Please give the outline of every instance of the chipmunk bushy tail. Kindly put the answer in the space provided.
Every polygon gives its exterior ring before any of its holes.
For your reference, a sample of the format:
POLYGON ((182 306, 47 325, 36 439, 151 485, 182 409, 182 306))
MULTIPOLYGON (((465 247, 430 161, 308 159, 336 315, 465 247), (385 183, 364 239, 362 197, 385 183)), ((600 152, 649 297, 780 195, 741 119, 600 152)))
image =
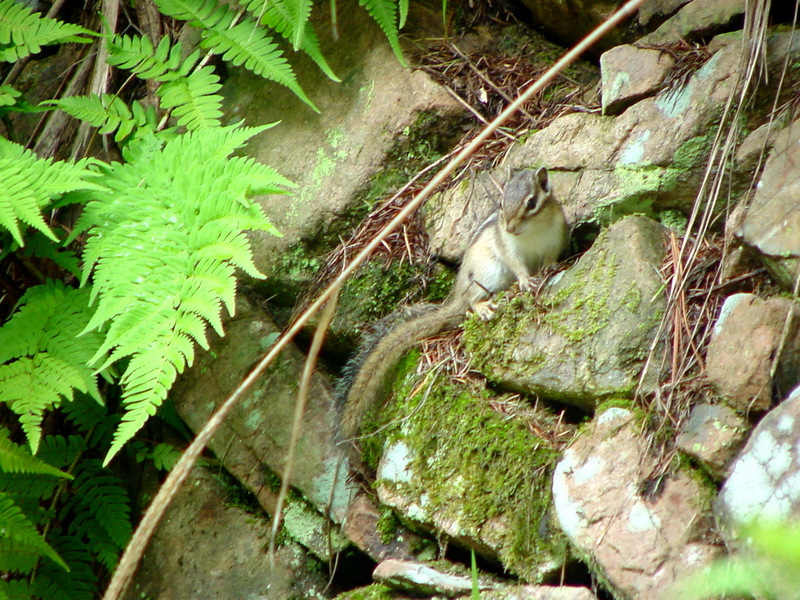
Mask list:
POLYGON ((350 440, 358 436, 365 417, 382 399, 389 375, 405 353, 409 351, 414 344, 445 329, 455 327, 462 319, 468 308, 467 302, 460 298, 451 298, 435 309, 401 323, 389 331, 366 355, 360 365, 356 365, 351 371, 354 375, 349 386, 340 394, 344 401, 341 418, 341 434, 345 440, 350 440))

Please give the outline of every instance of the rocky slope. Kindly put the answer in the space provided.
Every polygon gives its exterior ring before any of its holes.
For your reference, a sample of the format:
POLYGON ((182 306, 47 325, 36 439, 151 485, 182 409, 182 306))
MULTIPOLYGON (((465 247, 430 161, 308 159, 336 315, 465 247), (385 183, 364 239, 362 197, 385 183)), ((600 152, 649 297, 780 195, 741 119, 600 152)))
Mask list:
MULTIPOLYGON (((387 410, 370 427, 381 431, 363 443, 376 483, 366 491, 345 473, 345 456, 337 442, 331 389, 337 360, 362 328, 400 299, 413 295, 417 274, 376 262, 346 289, 325 365, 315 374, 284 529, 288 540, 273 575, 237 597, 318 597, 327 593, 317 577, 299 575, 342 556, 335 587, 349 597, 466 596, 473 584, 462 563, 472 550, 480 558, 482 599, 674 599, 678 579, 737 546, 742 529, 753 518, 791 519, 800 516, 798 415, 800 371, 797 288, 800 259, 800 122, 795 111, 800 73, 800 37, 782 26, 767 30, 764 75, 740 113, 733 116, 752 38, 740 30, 744 2, 646 2, 636 22, 605 43, 599 69, 602 110, 568 111, 511 145, 501 167, 476 173, 430 199, 421 220, 434 256, 457 260, 472 230, 497 201, 491 178, 504 181, 509 169, 545 165, 576 234, 574 247, 582 252, 533 296, 510 292, 501 297, 494 321, 467 320, 459 340, 440 341, 403 362, 387 410), (720 155, 716 140, 729 141, 727 160, 709 163, 720 155), (365 588, 365 572, 376 562, 375 585, 365 588), (463 352, 457 359, 434 359, 463 352)), ((288 125, 271 129, 250 152, 293 177, 305 192, 293 198, 266 198, 265 208, 286 236, 259 249, 259 269, 270 274, 268 314, 245 300, 211 354, 202 357, 176 393, 176 406, 188 425, 196 430, 274 338, 300 287, 309 282, 325 253, 356 224, 369 189, 398 157, 398 141, 435 136, 441 146, 451 143, 465 116, 459 103, 422 71, 401 69, 374 30, 356 47, 340 47, 331 53, 331 64, 346 84, 325 88, 322 116, 301 115, 295 102, 283 116, 288 125)), ((275 507, 276 474, 283 468, 303 352, 287 352, 231 416, 210 445, 217 457, 269 514, 275 507)), ((199 531, 183 531, 185 559, 170 564, 165 582, 191 568, 195 578, 221 577, 208 560, 231 574, 267 568, 263 553, 231 549, 228 534, 261 536, 232 522, 247 518, 232 511, 199 531), (194 546, 206 548, 202 556, 190 558, 194 546)), ((228 84, 229 114, 274 122, 245 74, 234 73, 228 84)), ((170 536, 165 530, 145 558, 144 574, 160 561, 170 536)), ((415 7, 417 28, 435 25, 426 8, 415 7)), ((601 2, 582 12, 594 22, 609 11, 601 2)), ((562 41, 574 41, 578 26, 551 31, 562 41)), ((166 598, 172 592, 147 587, 150 597, 166 598)), ((196 500, 182 506, 196 512, 196 500)))

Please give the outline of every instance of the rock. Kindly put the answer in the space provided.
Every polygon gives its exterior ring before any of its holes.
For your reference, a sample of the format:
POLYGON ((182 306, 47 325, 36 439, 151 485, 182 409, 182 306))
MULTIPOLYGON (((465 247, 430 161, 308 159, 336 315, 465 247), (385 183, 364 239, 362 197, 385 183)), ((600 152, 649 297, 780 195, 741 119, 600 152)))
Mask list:
POLYGON ((592 423, 564 454, 555 471, 553 479, 553 499, 557 519, 576 551, 595 569, 600 580, 606 582, 615 598, 658 600, 673 600, 667 591, 682 575, 707 565, 720 549, 697 541, 707 531, 704 506, 713 492, 701 488, 697 479, 682 471, 666 480, 660 496, 651 503, 639 495, 639 479, 653 468, 653 460, 644 453, 648 442, 640 435, 632 412, 619 408, 612 408, 595 416, 592 423))
POLYGON ((494 590, 490 590, 481 593, 481 600, 597 600, 597 597, 589 589, 584 587, 560 586, 538 586, 528 585, 526 586, 505 586, 500 589, 494 590))
POLYGON ((286 598, 311 599, 323 598, 328 579, 316 561, 297 544, 289 541, 277 546, 275 567, 271 568, 265 548, 269 541, 270 523, 264 516, 252 513, 231 502, 228 491, 217 479, 211 468, 195 467, 157 527, 127 596, 129 600, 148 598, 155 600, 173 600, 187 598, 200 598, 218 600, 282 600, 286 598))
MULTIPOLYGON (((604 398, 632 397, 664 311, 665 302, 659 270, 665 255, 663 228, 653 221, 642 217, 627 217, 605 231, 578 262, 537 298, 522 296, 501 305, 495 318, 487 324, 474 319, 468 322, 465 332, 465 346, 475 368, 502 387, 572 404, 590 411, 604 398)), ((644 381, 644 389, 653 389, 655 372, 650 372, 644 381)))
MULTIPOLYGON (((456 575, 442 571, 422 563, 390 559, 380 563, 373 572, 373 577, 376 581, 393 588, 418 596, 441 595, 447 597, 467 596, 473 590, 471 575, 456 575)), ((478 589, 487 590, 497 586, 493 583, 478 580, 478 589)))
POLYGON ((676 439, 676 447, 693 457, 706 467, 712 475, 720 480, 727 475, 727 468, 745 441, 747 435, 751 428, 749 422, 725 405, 698 404, 693 408, 689 419, 676 439))
MULTIPOLYGON (((523 4, 528 10, 533 23, 559 42, 568 47, 573 46, 616 11, 618 3, 606 0, 576 0, 566 3, 559 0, 523 0, 523 4)), ((621 39, 619 27, 597 42, 592 51, 602 51, 620 43, 621 39)))
POLYGON ((800 210, 796 204, 800 193, 800 119, 785 128, 777 137, 772 150, 766 163, 754 197, 745 217, 744 224, 738 234, 744 242, 758 251, 762 260, 779 282, 789 290, 793 288, 800 259, 800 210))
POLYGON ((389 531, 381 522, 381 514, 379 510, 366 494, 360 492, 350 505, 344 528, 344 533, 355 545, 376 562, 380 562, 389 559, 412 560, 422 552, 426 546, 424 538, 403 528, 398 521, 389 531))
POLYGON ((714 328, 707 352, 707 377, 716 390, 735 408, 744 414, 751 411, 763 412, 769 409, 772 401, 772 385, 771 372, 781 339, 789 310, 794 307, 795 316, 781 355, 775 383, 783 390, 792 389, 800 380, 800 340, 797 335, 800 318, 800 306, 786 298, 775 297, 765 300, 751 294, 733 294, 725 300, 714 328))
POLYGON ((659 91, 666 77, 675 64, 674 59, 668 54, 659 50, 640 48, 630 45, 621 45, 604 52, 600 59, 602 83, 602 109, 604 115, 619 114, 629 106, 659 91))
MULTIPOLYGON (((420 385, 411 373, 406 376, 395 400, 389 403, 376 426, 384 444, 371 435, 362 441, 367 455, 380 454, 376 477, 376 487, 380 502, 392 508, 411 526, 437 531, 438 535, 478 554, 529 582, 536 582, 558 570, 565 556, 563 540, 548 527, 549 471, 558 456, 549 444, 532 433, 524 419, 513 419, 495 412, 487 402, 488 394, 462 385, 431 371, 420 385)), ((407 370, 414 361, 405 361, 407 370)))
POLYGON ((744 14, 745 0, 693 0, 686 4, 672 17, 665 22, 655 31, 640 39, 639 43, 651 45, 667 44, 680 41, 692 41, 718 33, 736 18, 744 14))
MULTIPOLYGON (((290 345, 231 412, 209 444, 226 468, 254 493, 263 507, 272 515, 276 494, 276 474, 283 471, 293 416, 297 388, 304 361, 299 351, 290 345)), ((292 484, 311 505, 306 506, 300 497, 286 509, 285 527, 292 529, 314 550, 326 554, 328 545, 323 521, 331 500, 330 515, 336 523, 341 523, 347 511, 352 488, 347 485, 344 470, 337 472, 344 457, 334 438, 334 419, 330 391, 322 376, 314 373, 297 452, 298 457, 293 468, 292 484)), ((253 365, 278 336, 279 330, 261 311, 240 298, 236 318, 226 323, 226 337, 212 342, 212 352, 199 354, 196 364, 179 381, 172 394, 177 412, 192 430, 198 431, 253 365)))
POLYGON ((638 17, 639 24, 645 26, 649 24, 654 17, 665 17, 670 16, 690 0, 646 0, 639 6, 638 17))
POLYGON ((731 473, 721 489, 715 505, 717 520, 728 540, 737 539, 745 528, 757 521, 767 525, 800 519, 800 437, 800 387, 794 390, 790 396, 770 412, 759 422, 741 453, 731 467, 731 473))
MULTIPOLYGON (((589 113, 573 113, 557 118, 548 126, 535 132, 509 151, 507 165, 512 168, 542 164, 549 169, 556 195, 564 204, 568 221, 573 225, 585 222, 605 223, 633 213, 655 216, 667 209, 678 209, 686 214, 690 212, 700 185, 720 114, 735 86, 742 44, 741 35, 731 37, 703 66, 693 73, 686 85, 662 92, 633 104, 618 118, 589 113)), ((791 65, 800 54, 800 37, 787 32, 769 36, 767 53, 770 79, 780 77, 780 64, 788 59, 791 65)), ((732 171, 731 185, 732 195, 750 187, 752 168, 732 171)), ((446 245, 446 238, 451 232, 445 231, 432 240, 435 248, 446 245)))
POLYGON ((291 58, 298 79, 321 112, 317 114, 282 86, 268 82, 244 69, 229 67, 229 76, 223 87, 224 111, 230 121, 244 120, 253 125, 280 121, 279 125, 257 136, 248 144, 248 155, 271 166, 299 185, 296 194, 264 197, 259 200, 268 216, 284 237, 254 234, 254 259, 258 268, 268 276, 265 288, 276 303, 292 307, 300 286, 309 281, 319 267, 322 256, 338 244, 340 236, 347 235, 363 214, 365 193, 375 180, 385 178, 389 151, 421 130, 428 131, 427 142, 434 148, 435 131, 444 131, 445 147, 460 130, 451 124, 462 117, 464 110, 422 70, 411 70, 399 64, 379 27, 363 9, 353 6, 338 12, 338 29, 347 32, 347 41, 334 40, 329 9, 320 6, 312 17, 324 57, 343 82, 337 83, 324 77, 314 63, 300 52, 291 58))

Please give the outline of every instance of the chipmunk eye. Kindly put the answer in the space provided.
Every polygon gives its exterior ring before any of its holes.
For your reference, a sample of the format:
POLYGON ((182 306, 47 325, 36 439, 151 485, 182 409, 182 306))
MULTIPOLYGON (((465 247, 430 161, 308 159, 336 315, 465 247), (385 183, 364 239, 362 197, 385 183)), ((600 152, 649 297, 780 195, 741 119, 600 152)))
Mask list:
POLYGON ((526 211, 532 211, 536 208, 538 199, 537 196, 533 195, 527 199, 526 204, 526 211))

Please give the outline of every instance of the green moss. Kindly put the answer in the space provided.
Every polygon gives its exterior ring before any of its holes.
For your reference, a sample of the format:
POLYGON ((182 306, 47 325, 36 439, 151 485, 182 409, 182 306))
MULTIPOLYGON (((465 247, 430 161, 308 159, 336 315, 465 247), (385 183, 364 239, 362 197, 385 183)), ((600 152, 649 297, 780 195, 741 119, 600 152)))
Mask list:
POLYGON ((368 586, 359 588, 342 593, 335 597, 335 600, 394 600, 396 596, 392 589, 382 584, 376 583, 368 586))
MULTIPOLYGON (((596 260, 582 266, 577 266, 568 283, 543 300, 537 300, 528 295, 521 295, 502 305, 495 319, 485 323, 476 318, 469 319, 465 326, 465 345, 477 369, 489 372, 492 365, 509 366, 513 356, 513 348, 530 327, 545 327, 570 342, 577 343, 598 332, 608 325, 612 308, 609 303, 619 263, 605 248, 597 253, 596 260)), ((632 310, 636 308, 641 299, 638 290, 633 288, 627 292, 620 305, 632 310)), ((537 372, 546 358, 533 356, 524 366, 528 373, 537 372)), ((602 248, 605 232, 596 243, 596 248, 602 248)))
POLYGON ((717 496, 718 490, 718 485, 713 475, 702 464, 687 454, 681 451, 676 454, 672 464, 674 469, 684 472, 696 482, 700 488, 700 492, 697 497, 698 501, 697 509, 701 512, 708 513, 712 511, 714 502, 717 496))
POLYGON ((387 545, 395 539, 396 533, 401 524, 399 519, 392 509, 385 508, 383 509, 376 525, 376 529, 381 542, 387 545))
MULTIPOLYGON (((388 409, 381 420, 385 426, 381 435, 389 445, 400 440, 412 450, 414 478, 407 482, 382 482, 411 496, 424 497, 425 511, 452 523, 469 538, 482 539, 482 532, 488 521, 498 518, 504 525, 491 533, 491 546, 496 548, 505 567, 531 580, 542 575, 537 570, 542 564, 551 562, 555 547, 564 543, 558 536, 547 536, 546 527, 550 504, 550 474, 559 454, 532 433, 523 421, 502 416, 488 406, 488 391, 465 389, 430 370, 421 383, 411 376, 400 377, 396 392, 399 400, 388 409)), ((409 362, 404 367, 408 373, 409 362)))

